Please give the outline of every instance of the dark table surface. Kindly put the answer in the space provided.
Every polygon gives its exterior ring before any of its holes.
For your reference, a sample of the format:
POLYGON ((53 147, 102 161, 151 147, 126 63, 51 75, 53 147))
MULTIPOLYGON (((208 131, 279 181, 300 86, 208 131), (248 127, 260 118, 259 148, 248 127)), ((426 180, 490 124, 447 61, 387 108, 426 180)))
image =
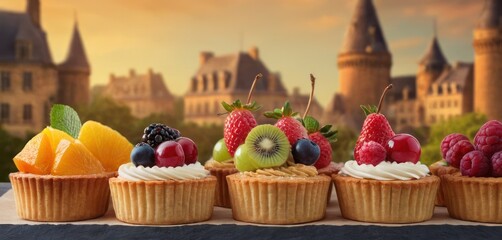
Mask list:
MULTIPOLYGON (((290 240, 303 239, 379 239, 453 239, 457 240, 466 239, 502 239, 502 226, 485 226, 427 225, 402 226, 398 227, 378 226, 340 226, 322 225, 278 227, 269 227, 226 224, 227 225, 191 225, 168 227, 122 226, 98 225, 75 225, 69 224, 57 225, 51 224, 29 225, 0 224, 0 240, 7 239, 49 239, 53 240, 68 239, 110 240, 115 239, 234 239, 286 239, 290 240)), ((10 183, 0 183, 0 196, 11 188, 10 183)))

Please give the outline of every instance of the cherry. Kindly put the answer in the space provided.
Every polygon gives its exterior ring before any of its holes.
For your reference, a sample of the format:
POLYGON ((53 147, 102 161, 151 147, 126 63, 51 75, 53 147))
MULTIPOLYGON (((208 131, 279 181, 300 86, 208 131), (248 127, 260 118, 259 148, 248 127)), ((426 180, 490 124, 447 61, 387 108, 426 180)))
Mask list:
POLYGON ((420 160, 421 151, 421 147, 419 142, 416 138, 411 135, 407 134, 397 134, 391 138, 387 143, 385 147, 387 152, 387 161, 393 161, 399 163, 409 162, 416 163, 420 160))
POLYGON ((185 154, 185 161, 184 159, 185 164, 192 164, 198 161, 198 150, 196 145, 191 139, 184 137, 180 137, 175 140, 176 142, 182 146, 184 154, 185 154))
POLYGON ((172 167, 183 166, 185 161, 185 155, 183 151, 183 147, 178 143, 174 141, 166 141, 161 144, 156 148, 155 153, 155 164, 159 167, 172 167))

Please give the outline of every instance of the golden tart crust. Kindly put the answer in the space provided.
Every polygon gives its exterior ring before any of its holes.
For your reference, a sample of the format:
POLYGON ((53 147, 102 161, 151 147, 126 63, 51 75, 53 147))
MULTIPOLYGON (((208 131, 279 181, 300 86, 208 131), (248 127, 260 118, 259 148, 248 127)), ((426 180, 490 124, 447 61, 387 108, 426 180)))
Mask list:
POLYGON ((110 195, 108 179, 117 175, 117 172, 112 172, 100 174, 64 176, 40 175, 17 172, 9 175, 10 180, 13 188, 15 199, 17 213, 23 219, 35 221, 48 221, 52 222, 67 221, 77 221, 95 218, 99 217, 105 214, 108 208, 110 195))
POLYGON ((335 186, 342 216, 348 219, 365 222, 386 223, 409 223, 420 222, 428 220, 433 216, 434 204, 440 179, 435 176, 429 176, 416 180, 402 180, 384 181, 368 179, 361 179, 342 175, 334 174, 332 176, 335 186))

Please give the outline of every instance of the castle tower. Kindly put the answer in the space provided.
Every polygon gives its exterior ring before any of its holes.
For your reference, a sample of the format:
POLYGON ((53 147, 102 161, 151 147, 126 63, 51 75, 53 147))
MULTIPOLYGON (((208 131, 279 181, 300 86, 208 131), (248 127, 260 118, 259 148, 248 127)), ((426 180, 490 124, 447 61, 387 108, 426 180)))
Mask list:
POLYGON ((377 105, 381 94, 383 90, 390 82, 390 69, 392 64, 391 55, 388 49, 372 0, 357 0, 356 7, 354 13, 345 37, 345 41, 338 58, 339 75, 341 94, 344 98, 345 112, 354 122, 356 127, 360 127, 364 119, 364 115, 359 106, 368 104, 377 105))
POLYGON ((67 57, 65 61, 58 66, 59 74, 59 88, 58 90, 59 102, 73 106, 81 104, 85 104, 89 102, 90 94, 89 95, 90 82, 89 78, 91 70, 85 51, 77 23, 75 23, 67 57))
POLYGON ((483 11, 474 31, 474 42, 473 42, 475 53, 474 80, 474 111, 486 114, 489 119, 493 119, 502 120, 502 107, 500 103, 499 95, 502 88, 502 1, 498 0, 486 0, 483 11))
POLYGON ((445 68, 448 68, 449 66, 448 62, 443 53, 441 49, 436 36, 434 36, 431 41, 427 50, 425 54, 421 59, 419 63, 419 67, 417 75, 417 99, 420 101, 424 100, 432 83, 438 78, 445 68))

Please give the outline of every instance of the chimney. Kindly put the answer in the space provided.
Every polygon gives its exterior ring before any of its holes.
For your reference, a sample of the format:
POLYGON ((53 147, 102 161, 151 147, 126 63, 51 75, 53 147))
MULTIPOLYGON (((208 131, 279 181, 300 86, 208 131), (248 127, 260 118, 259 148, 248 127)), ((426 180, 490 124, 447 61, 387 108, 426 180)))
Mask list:
POLYGON ((35 26, 39 28, 41 27, 40 18, 40 0, 27 0, 27 6, 26 11, 28 15, 30 15, 32 21, 35 26))
POLYGON ((131 68, 129 71, 129 76, 131 77, 135 77, 136 75, 136 74, 135 70, 131 68))
POLYGON ((114 73, 111 73, 109 77, 110 78, 110 82, 113 82, 115 80, 115 76, 114 73))
POLYGON ((154 76, 154 72, 152 68, 149 68, 148 70, 148 74, 151 78, 152 77, 154 76))
POLYGON ((210 58, 214 57, 214 54, 211 52, 201 52, 199 56, 199 61, 200 65, 204 65, 210 58))
POLYGON ((259 51, 257 47, 256 46, 252 46, 254 47, 249 48, 248 53, 252 59, 257 60, 259 59, 259 51))
POLYGON ((296 97, 300 96, 300 88, 299 87, 295 87, 293 88, 293 92, 292 96, 296 97))

